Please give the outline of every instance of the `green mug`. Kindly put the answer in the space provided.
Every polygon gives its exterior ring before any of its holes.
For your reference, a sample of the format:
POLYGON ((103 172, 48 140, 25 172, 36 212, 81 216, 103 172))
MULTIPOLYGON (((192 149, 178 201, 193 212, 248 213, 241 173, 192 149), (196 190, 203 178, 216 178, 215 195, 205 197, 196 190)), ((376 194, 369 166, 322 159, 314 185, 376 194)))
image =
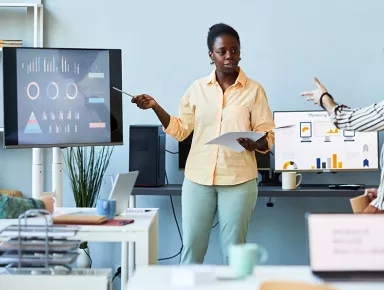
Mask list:
POLYGON ((229 261, 229 265, 233 272, 236 278, 243 278, 252 274, 255 266, 265 263, 268 257, 267 252, 265 248, 257 244, 249 243, 244 244, 234 244, 229 247, 229 255, 228 257, 229 261))

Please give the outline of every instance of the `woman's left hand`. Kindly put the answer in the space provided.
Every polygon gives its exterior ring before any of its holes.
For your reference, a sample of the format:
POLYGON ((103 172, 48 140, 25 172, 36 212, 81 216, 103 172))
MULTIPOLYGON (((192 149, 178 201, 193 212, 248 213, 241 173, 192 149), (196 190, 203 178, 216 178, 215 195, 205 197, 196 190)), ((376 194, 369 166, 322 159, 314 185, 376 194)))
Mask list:
POLYGON ((241 146, 243 146, 246 150, 251 151, 259 150, 262 151, 266 151, 268 148, 268 142, 267 138, 268 134, 267 132, 264 136, 256 141, 255 142, 250 139, 246 138, 241 138, 237 139, 237 140, 241 146))
POLYGON ((256 143, 257 141, 255 142, 250 139, 246 138, 241 138, 237 139, 237 140, 241 146, 245 148, 245 149, 249 151, 253 151, 256 150, 256 145, 257 147, 256 143))

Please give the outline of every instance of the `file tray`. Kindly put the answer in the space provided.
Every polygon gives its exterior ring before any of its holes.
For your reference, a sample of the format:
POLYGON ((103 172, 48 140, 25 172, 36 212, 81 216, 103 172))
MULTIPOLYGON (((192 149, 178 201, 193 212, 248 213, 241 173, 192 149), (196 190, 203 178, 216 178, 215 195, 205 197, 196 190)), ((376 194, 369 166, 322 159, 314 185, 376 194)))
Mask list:
MULTIPOLYGON (((49 252, 54 252, 59 253, 63 252, 76 251, 80 245, 80 241, 74 240, 66 240, 53 240, 48 244, 49 252)), ((24 239, 22 243, 23 245, 23 250, 28 251, 41 252, 45 251, 45 244, 41 243, 41 239, 24 239)), ((13 238, 7 241, 0 242, 0 251, 10 251, 19 249, 19 242, 17 238, 13 238)))
POLYGON ((77 233, 79 227, 58 226, 52 224, 52 217, 51 213, 45 210, 30 210, 19 216, 18 221, 18 225, 11 225, 0 231, 0 236, 3 241, 0 245, 0 249, 5 252, 0 255, 0 264, 6 264, 6 269, 17 267, 18 271, 14 270, 6 273, 10 274, 19 272, 23 269, 33 267, 33 271, 48 272, 52 272, 55 266, 62 266, 69 271, 72 269, 68 266, 75 262, 78 256, 77 249, 81 241, 68 241, 67 238, 73 238, 77 233), (28 217, 41 217, 45 220, 45 225, 32 225, 28 224, 28 217))
POLYGON ((68 264, 71 264, 75 262, 79 254, 77 253, 73 253, 55 254, 49 253, 48 256, 43 253, 38 253, 34 252, 28 253, 24 253, 20 256, 17 250, 13 252, 6 252, 0 256, 0 264, 16 264, 20 262, 24 266, 40 266, 45 264, 58 266, 59 265, 64 266, 68 264))
POLYGON ((112 269, 73 269, 69 272, 63 273, 56 269, 51 273, 44 275, 35 271, 33 274, 20 273, 17 275, 2 273, 2 269, 0 267, 0 285, 7 285, 6 289, 19 290, 31 289, 48 290, 83 290, 87 289, 98 290, 112 290, 112 285, 111 281, 112 277, 112 269))

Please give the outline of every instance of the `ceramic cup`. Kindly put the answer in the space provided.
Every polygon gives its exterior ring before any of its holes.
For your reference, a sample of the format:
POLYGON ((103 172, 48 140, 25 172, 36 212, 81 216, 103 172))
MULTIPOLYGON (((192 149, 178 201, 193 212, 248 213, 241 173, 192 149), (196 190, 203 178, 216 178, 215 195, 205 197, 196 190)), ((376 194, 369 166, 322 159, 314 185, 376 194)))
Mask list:
POLYGON ((265 263, 268 257, 266 249, 258 244, 247 243, 245 244, 234 244, 229 247, 229 265, 232 270, 235 277, 238 278, 242 278, 248 276, 252 273, 255 266, 265 263))
POLYGON ((115 217, 116 213, 116 200, 98 199, 96 204, 97 212, 100 215, 105 216, 109 219, 113 219, 115 217))
POLYGON ((293 190, 295 189, 301 184, 302 180, 302 175, 298 173, 294 172, 283 172, 282 175, 282 189, 285 190, 293 190), (297 177, 299 177, 299 181, 297 183, 297 177))

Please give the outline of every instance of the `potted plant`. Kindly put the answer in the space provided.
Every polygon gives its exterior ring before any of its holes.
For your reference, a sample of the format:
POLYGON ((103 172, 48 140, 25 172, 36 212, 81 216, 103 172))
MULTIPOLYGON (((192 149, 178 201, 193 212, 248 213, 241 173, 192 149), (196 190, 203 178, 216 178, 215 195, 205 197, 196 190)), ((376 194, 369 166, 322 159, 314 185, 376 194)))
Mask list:
MULTIPOLYGON (((113 146, 91 147, 71 147, 67 149, 64 157, 66 168, 66 172, 69 178, 75 201, 77 207, 84 207, 86 208, 95 207, 99 194, 105 172, 109 164, 114 147, 113 146)), ((87 242, 82 242, 79 249, 80 254, 77 261, 78 267, 85 268, 91 268, 92 263, 87 242)))

